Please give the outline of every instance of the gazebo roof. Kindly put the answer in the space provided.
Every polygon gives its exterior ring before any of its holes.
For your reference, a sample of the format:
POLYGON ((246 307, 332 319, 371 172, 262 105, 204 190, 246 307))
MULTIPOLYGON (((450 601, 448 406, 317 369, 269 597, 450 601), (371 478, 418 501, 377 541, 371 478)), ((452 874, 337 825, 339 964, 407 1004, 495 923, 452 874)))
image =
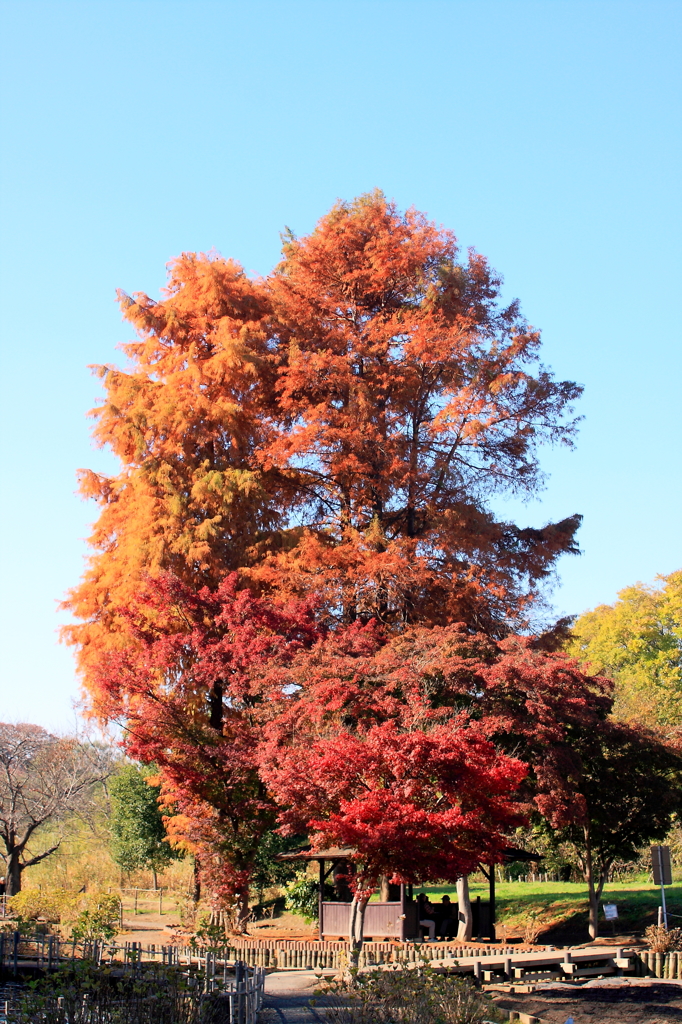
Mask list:
MULTIPOLYGON (((357 852, 352 848, 333 847, 328 849, 315 851, 310 848, 276 855, 275 860, 284 862, 291 861, 309 861, 338 860, 350 858, 357 852)), ((540 855, 514 847, 506 847, 503 851, 503 863, 511 863, 516 861, 537 862, 544 860, 540 855)))
POLYGON ((507 847, 502 850, 503 856, 503 863, 511 863, 516 861, 539 862, 544 859, 541 855, 518 848, 511 847, 507 847))
POLYGON ((343 848, 337 847, 323 850, 315 851, 308 849, 286 853, 277 854, 274 859, 278 861, 289 861, 304 860, 308 861, 321 860, 336 860, 345 859, 352 856, 356 851, 351 847, 343 848))

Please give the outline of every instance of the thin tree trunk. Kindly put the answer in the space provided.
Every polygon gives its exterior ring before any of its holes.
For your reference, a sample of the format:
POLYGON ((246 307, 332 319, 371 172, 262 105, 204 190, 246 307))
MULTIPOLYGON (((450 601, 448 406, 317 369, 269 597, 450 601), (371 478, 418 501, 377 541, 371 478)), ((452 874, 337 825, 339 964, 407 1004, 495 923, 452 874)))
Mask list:
POLYGON ((588 888, 589 908, 589 933, 592 940, 597 939, 599 930, 598 909, 598 894, 595 887, 593 862, 590 839, 588 830, 586 828, 585 833, 585 852, 584 869, 585 879, 588 888))
POLYGON ((380 881, 380 901, 385 903, 389 902, 389 897, 390 893, 389 882, 388 876, 381 876, 380 881))
POLYGON ((237 912, 235 918, 235 931, 239 934, 246 934, 250 909, 249 906, 249 892, 247 888, 237 894, 237 912))
POLYGON ((201 886, 200 867, 198 859, 195 854, 193 861, 192 897, 195 907, 200 902, 201 896, 201 886))
POLYGON ((473 915, 470 898, 468 880, 468 876, 460 876, 456 883, 458 903, 458 928, 457 939, 463 941, 470 941, 473 933, 473 915))
POLYGON ((354 895, 350 910, 349 938, 351 958, 351 966, 357 967, 364 939, 364 925, 365 913, 368 901, 368 897, 363 897, 358 899, 357 895, 354 895))
POLYGON ((157 891, 158 889, 158 883, 157 872, 155 867, 152 867, 153 883, 154 890, 157 891))

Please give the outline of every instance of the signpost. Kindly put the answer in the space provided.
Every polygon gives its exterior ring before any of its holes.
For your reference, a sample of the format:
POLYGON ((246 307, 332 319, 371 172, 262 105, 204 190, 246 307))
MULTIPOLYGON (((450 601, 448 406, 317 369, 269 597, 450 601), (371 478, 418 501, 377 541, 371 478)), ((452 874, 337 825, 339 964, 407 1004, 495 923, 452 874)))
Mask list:
POLYGON ((604 916, 606 921, 610 921, 613 934, 615 938, 615 922, 618 918, 618 912, 617 905, 613 903, 604 903, 603 908, 604 916))
POLYGON ((651 848, 652 867, 655 884, 661 885, 661 906, 663 922, 663 926, 667 930, 668 926, 666 901, 665 896, 665 885, 672 885, 672 869, 670 853, 670 849, 668 846, 652 845, 651 848))

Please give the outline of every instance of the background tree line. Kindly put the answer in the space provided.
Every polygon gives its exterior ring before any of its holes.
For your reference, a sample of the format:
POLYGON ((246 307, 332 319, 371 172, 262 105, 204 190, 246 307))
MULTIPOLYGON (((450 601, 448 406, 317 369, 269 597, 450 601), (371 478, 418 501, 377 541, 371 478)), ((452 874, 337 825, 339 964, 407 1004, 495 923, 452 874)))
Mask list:
MULTIPOLYGON (((103 741, 92 742, 81 737, 55 737, 37 725, 0 723, 0 835, 6 893, 10 896, 36 885, 32 869, 40 865, 42 885, 59 889, 101 887, 115 883, 125 884, 130 877, 149 871, 155 889, 158 883, 157 875, 188 854, 173 844, 165 826, 172 809, 165 807, 153 767, 133 763, 122 757, 119 747, 103 741), (70 884, 65 884, 57 865, 82 860, 84 873, 73 876, 70 884), (104 857, 104 864, 94 865, 96 857, 104 857)), ((254 873, 254 888, 262 893, 276 881, 289 881, 294 871, 274 861, 276 854, 288 848, 286 839, 269 832, 261 844, 254 873)))

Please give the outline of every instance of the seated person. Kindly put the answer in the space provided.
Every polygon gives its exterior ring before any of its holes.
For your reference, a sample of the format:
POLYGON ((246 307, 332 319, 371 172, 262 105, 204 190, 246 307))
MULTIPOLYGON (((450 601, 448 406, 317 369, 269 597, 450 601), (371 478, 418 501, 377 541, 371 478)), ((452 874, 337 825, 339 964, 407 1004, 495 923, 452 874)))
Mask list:
POLYGON ((442 896, 441 905, 435 908, 437 919, 437 931, 438 937, 442 939, 449 938, 456 923, 453 908, 450 897, 447 894, 442 896))
POLYGON ((420 893, 417 898, 417 918, 420 927, 428 930, 428 937, 427 941, 433 941, 435 937, 436 922, 435 919, 435 909, 428 899, 425 893, 420 893))
POLYGON ((349 884, 351 877, 351 869, 347 861, 343 860, 338 862, 334 865, 333 876, 335 900, 339 902, 349 903, 352 902, 353 895, 349 884))

